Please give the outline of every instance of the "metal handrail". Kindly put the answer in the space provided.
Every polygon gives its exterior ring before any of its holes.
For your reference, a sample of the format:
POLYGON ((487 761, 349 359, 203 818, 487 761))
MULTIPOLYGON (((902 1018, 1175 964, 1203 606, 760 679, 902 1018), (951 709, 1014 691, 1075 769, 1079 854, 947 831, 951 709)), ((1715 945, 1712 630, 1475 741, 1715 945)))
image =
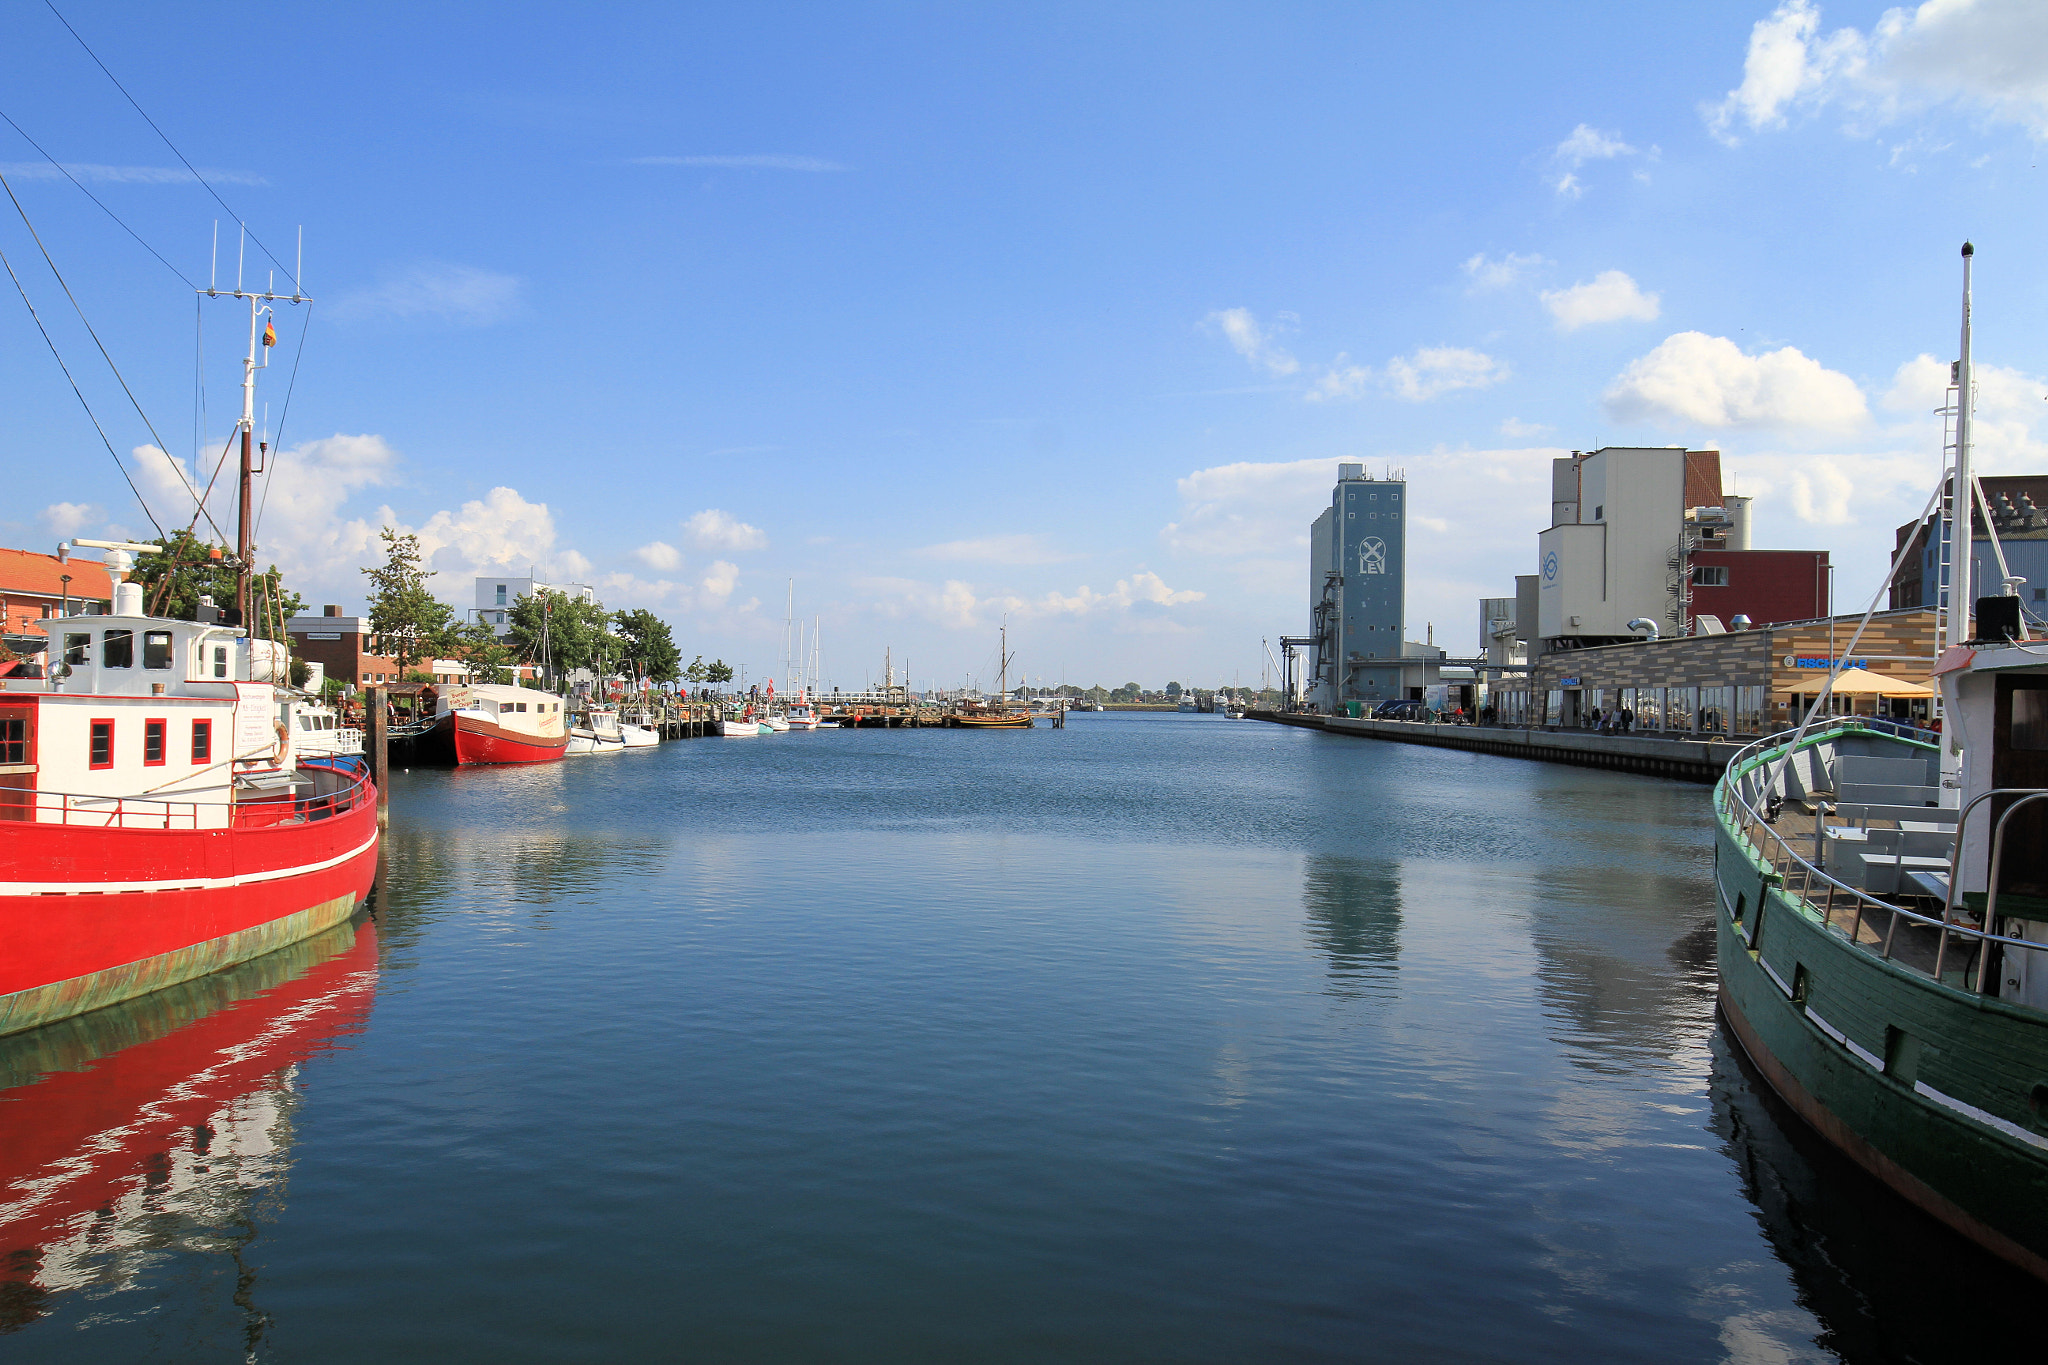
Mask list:
MULTIPOLYGON (((1996 934, 1988 927, 1994 922, 1987 912, 1984 928, 1974 929, 1948 920, 1959 875, 1962 846, 1960 818, 1956 847, 1952 854, 1949 900, 1940 919, 1905 908, 1840 881, 1797 853, 1769 820, 1758 811, 1743 788, 1758 769, 1740 767, 1757 752, 1796 733, 1788 731, 1753 742, 1731 758, 1721 790, 1750 820, 1738 823, 1743 836, 1756 846, 1755 826, 1765 826, 1781 850, 1788 869, 1795 864, 1803 870, 1805 885, 1799 896, 1810 906, 1814 904, 1812 892, 1816 878, 1828 887, 1830 912, 1834 890, 1846 891, 1858 906, 1857 919, 1849 937, 1851 945, 1866 953, 1870 949, 1858 940, 1866 903, 1890 914, 1880 959, 1890 962, 1898 918, 1939 930, 1943 937, 1937 949, 1937 972, 1945 954, 1946 938, 1949 933, 1984 944, 1995 943, 2037 952, 2048 951, 2048 944, 1996 934)), ((1809 731, 1800 747, 1810 747, 1828 736, 1863 727, 1837 722, 1817 731, 1809 731)), ((1974 797, 1971 804, 2000 793, 2048 796, 2048 789, 2001 789, 1974 797)), ((1989 950, 1980 951, 1977 993, 1983 993, 1989 950)), ((1793 889, 1774 859, 1765 859, 1788 893, 1793 889)), ((1775 752, 1758 757, 1778 757, 1775 752)))
MULTIPOLYGON (((42 789, 0 789, 0 810, 12 810, 27 818, 49 813, 60 817, 52 822, 33 817, 27 823, 114 829, 198 830, 201 807, 226 810, 230 828, 237 824, 237 810, 263 811, 282 802, 184 801, 65 792, 42 789)), ((344 813, 365 798, 368 776, 358 773, 340 790, 309 798, 293 798, 292 815, 302 817, 344 813)))

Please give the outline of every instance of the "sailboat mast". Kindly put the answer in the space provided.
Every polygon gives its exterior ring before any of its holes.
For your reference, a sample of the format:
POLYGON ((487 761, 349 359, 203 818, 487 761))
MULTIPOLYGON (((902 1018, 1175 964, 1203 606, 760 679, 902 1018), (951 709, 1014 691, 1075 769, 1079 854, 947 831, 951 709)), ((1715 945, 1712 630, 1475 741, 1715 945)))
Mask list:
POLYGON ((1956 455, 1950 502, 1952 557, 1948 611, 1946 618, 1948 636, 1943 646, 1959 644, 1971 637, 1973 549, 1975 485, 1971 464, 1971 417, 1973 389, 1972 324, 1972 285, 1973 245, 1966 241, 1961 250, 1963 266, 1963 295, 1959 361, 1957 367, 1956 455))

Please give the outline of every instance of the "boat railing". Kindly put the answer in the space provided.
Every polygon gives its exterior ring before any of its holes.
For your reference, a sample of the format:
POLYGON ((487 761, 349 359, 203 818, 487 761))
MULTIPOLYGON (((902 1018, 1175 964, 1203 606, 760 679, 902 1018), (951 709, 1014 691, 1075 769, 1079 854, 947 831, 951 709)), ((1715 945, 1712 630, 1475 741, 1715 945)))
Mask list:
MULTIPOLYGON (((1949 869, 1947 896, 1939 915, 1915 911, 1840 880, 1803 853, 1777 827, 1778 812, 1768 803, 1776 784, 1770 776, 1770 760, 1790 756, 1793 731, 1760 739, 1735 754, 1717 791, 1717 801, 1734 816, 1737 832, 1757 851, 1785 893, 1799 898, 1851 946, 1939 983, 1985 994, 1992 962, 1991 945, 2037 953, 2048 951, 2048 944, 1995 933, 1996 877, 2007 819, 2024 801, 2048 797, 2048 789, 1999 789, 1979 795, 1961 812, 1949 869), (1994 831, 1990 881, 1981 926, 1959 919, 1957 901, 1965 825, 1971 811, 1984 800, 2000 795, 2022 797, 2001 814, 1994 831), (1900 954, 1900 925, 1935 932, 1936 943, 1924 964, 1900 954), (1947 979, 1951 939, 1960 941, 1963 964, 1955 980, 1947 979)), ((1864 725, 1845 720, 1809 733, 1802 750, 1844 733, 1865 733, 1864 725)), ((1743 927, 1746 942, 1754 949, 1761 905, 1743 927)), ((1826 836, 1818 814, 1813 839, 1817 850, 1826 836)))
POLYGON ((101 829, 168 831, 232 828, 259 828, 278 824, 327 819, 353 809, 368 797, 368 778, 353 772, 347 785, 336 791, 308 798, 287 792, 274 799, 238 801, 178 801, 153 798, 105 796, 31 789, 0 789, 0 821, 101 829))

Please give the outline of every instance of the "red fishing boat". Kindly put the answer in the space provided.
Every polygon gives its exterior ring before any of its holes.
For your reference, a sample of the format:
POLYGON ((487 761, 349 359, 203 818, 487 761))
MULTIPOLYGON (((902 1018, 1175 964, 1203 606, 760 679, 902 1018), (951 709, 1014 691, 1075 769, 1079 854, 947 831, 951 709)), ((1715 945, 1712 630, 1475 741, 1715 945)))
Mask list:
MULTIPOLYGON (((0 1035, 33 1027, 203 975, 317 933, 349 917, 367 897, 376 871, 378 828, 374 789, 354 764, 298 765, 289 695, 272 677, 282 658, 235 627, 146 616, 139 584, 118 582, 111 615, 50 618, 45 678, 8 678, 0 695, 0 972, 0 1035)), ((130 551, 155 547, 116 547, 108 567, 124 573, 130 551)))
POLYGON ((0 1035, 28 1029, 198 977, 313 935, 348 918, 367 897, 375 875, 379 832, 374 788, 356 764, 341 760, 298 764, 288 654, 280 644, 250 637, 254 549, 250 514, 258 329, 280 295, 237 290, 250 312, 240 435, 240 515, 236 546, 237 602, 231 612, 204 605, 193 622, 147 615, 141 584, 123 581, 137 554, 159 553, 162 546, 79 540, 70 545, 103 549, 115 587, 111 613, 47 618, 41 668, 0 679, 0 966, 0 1035))

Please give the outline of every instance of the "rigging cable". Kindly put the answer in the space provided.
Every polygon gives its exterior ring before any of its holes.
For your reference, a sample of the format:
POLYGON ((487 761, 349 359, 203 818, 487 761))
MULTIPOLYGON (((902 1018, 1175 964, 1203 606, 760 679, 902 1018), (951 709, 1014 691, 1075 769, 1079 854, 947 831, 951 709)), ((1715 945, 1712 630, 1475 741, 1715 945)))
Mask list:
POLYGON ((65 165, 58 161, 29 135, 12 117, 0 109, 0 117, 53 166, 69 180, 111 219, 187 286, 196 290, 197 286, 87 188, 65 165))
POLYGON ((0 251, 0 267, 4 267, 43 337, 81 404, 142 509, 162 539, 168 538, 112 444, 41 320, 4 251, 0 251))
MULTIPOLYGON (((97 334, 55 263, 4 175, 0 175, 0 183, 62 289, 146 428, 185 488, 204 513, 204 505, 183 470, 169 454, 166 443, 156 430, 116 364, 97 334)), ((205 517, 218 535, 225 535, 207 512, 205 517)))
MULTIPOLYGON (((244 231, 248 231, 245 223, 206 180, 114 75, 54 4, 54 0, 44 0, 47 6, 116 88, 194 177, 244 231)), ((294 293, 300 292, 297 277, 251 232, 249 236, 280 271, 293 281, 294 293)))

